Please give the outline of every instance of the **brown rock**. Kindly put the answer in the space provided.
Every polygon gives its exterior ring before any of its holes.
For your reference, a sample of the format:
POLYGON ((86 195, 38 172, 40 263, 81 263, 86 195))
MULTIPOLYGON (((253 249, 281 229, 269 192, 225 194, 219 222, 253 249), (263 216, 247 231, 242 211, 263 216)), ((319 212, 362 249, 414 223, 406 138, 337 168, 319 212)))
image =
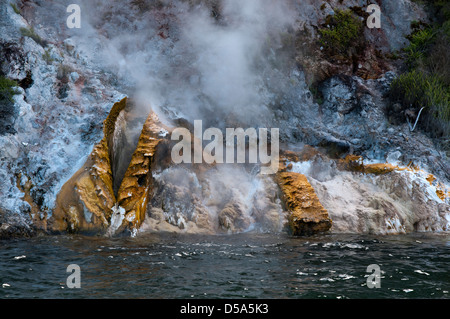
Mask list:
POLYGON ((366 80, 369 79, 376 79, 380 77, 383 73, 387 71, 388 68, 387 63, 383 63, 377 55, 376 49, 372 46, 366 46, 363 52, 356 63, 357 67, 355 74, 360 77, 366 80))
POLYGON ((315 148, 309 145, 305 145, 300 151, 282 150, 280 152, 280 158, 279 171, 284 171, 292 169, 292 164, 287 164, 287 162, 294 162, 307 161, 312 159, 317 156, 323 155, 315 148))
POLYGON ((345 170, 367 174, 380 175, 386 174, 395 171, 402 171, 406 170, 411 171, 417 171, 419 167, 417 167, 412 163, 405 167, 401 167, 387 163, 364 164, 364 160, 361 156, 353 155, 347 155, 344 159, 338 160, 337 164, 340 169, 345 170))
POLYGON ((126 228, 135 229, 140 226, 144 218, 147 205, 148 195, 151 188, 151 169, 152 159, 160 141, 159 134, 162 128, 156 115, 151 113, 144 124, 137 147, 132 157, 131 162, 120 185, 116 198, 113 187, 114 175, 112 165, 114 154, 114 136, 117 122, 127 105, 127 97, 113 106, 110 113, 104 123, 104 137, 94 148, 83 167, 64 184, 56 200, 56 206, 49 222, 50 230, 57 231, 82 232, 104 232, 110 228, 108 233, 113 234, 126 228), (112 212, 116 214, 112 225, 112 212), (123 211, 125 216, 120 216, 123 211))
POLYGON ((111 167, 111 153, 116 120, 127 105, 127 97, 122 100, 114 104, 107 118, 104 122, 104 137, 94 148, 83 167, 74 174, 62 187, 56 199, 56 206, 49 222, 50 230, 57 231, 68 231, 72 232, 83 231, 90 231, 97 232, 105 230, 108 226, 112 208, 116 201, 113 189, 113 175, 111 167))
POLYGON ((332 222, 327 211, 320 202, 313 188, 304 175, 298 173, 288 172, 279 172, 277 175, 277 180, 282 192, 285 205, 289 211, 288 222, 291 233, 296 236, 303 235, 310 235, 327 231, 331 228, 332 222))
POLYGON ((152 185, 152 179, 151 170, 154 156, 158 146, 162 139, 158 136, 162 127, 156 114, 152 112, 148 117, 143 127, 138 143, 137 147, 132 157, 131 162, 120 185, 117 197, 117 202, 119 206, 124 208, 126 212, 124 221, 121 228, 131 227, 129 229, 137 229, 141 224, 144 219, 150 192, 152 185))

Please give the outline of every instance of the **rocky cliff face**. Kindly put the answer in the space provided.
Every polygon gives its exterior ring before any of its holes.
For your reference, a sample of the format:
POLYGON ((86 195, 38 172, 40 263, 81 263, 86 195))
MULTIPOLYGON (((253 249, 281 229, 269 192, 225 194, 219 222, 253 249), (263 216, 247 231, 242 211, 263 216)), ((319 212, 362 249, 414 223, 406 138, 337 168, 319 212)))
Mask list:
POLYGON ((104 135, 101 141, 95 145, 93 150, 86 162, 80 170, 72 176, 70 180, 62 186, 57 198, 57 203, 51 221, 51 229, 63 231, 67 230, 75 232, 81 230, 91 230, 99 232, 107 228, 110 224, 112 209, 116 202, 113 186, 114 177, 112 166, 112 156, 115 142, 114 138, 115 132, 119 127, 117 123, 126 106, 126 98, 112 106, 111 111, 104 123, 104 135))
POLYGON ((34 234, 38 231, 78 231, 115 233, 140 229, 144 231, 238 232, 247 230, 280 231, 287 222, 299 233, 310 233, 316 226, 303 229, 292 220, 305 220, 304 211, 315 211, 319 217, 318 230, 385 233, 413 231, 447 231, 450 221, 448 187, 450 164, 447 155, 433 140, 419 130, 411 132, 408 125, 390 125, 386 118, 387 90, 404 62, 391 58, 406 44, 412 21, 429 21, 424 8, 409 0, 379 1, 382 13, 382 29, 365 28, 367 1, 281 1, 275 5, 270 1, 245 2, 235 1, 124 1, 119 5, 88 1, 82 2, 82 29, 67 29, 66 24, 68 1, 15 1, 0 3, 0 75, 16 81, 18 86, 12 102, 2 104, 0 123, 0 237, 34 234), (205 125, 217 127, 279 127, 283 151, 292 151, 287 170, 276 178, 259 176, 254 167, 174 167, 164 150, 158 155, 157 149, 166 147, 163 131, 181 125, 189 128, 195 119, 202 119, 205 125), (321 42, 323 30, 336 27, 340 11, 349 11, 357 33, 346 47, 336 50, 321 42), (133 99, 133 107, 127 110, 126 95, 133 99), (343 160, 349 155, 358 156, 351 161, 343 160))
POLYGON ((393 163, 367 163, 363 158, 350 154, 343 159, 333 160, 325 154, 307 147, 299 152, 289 152, 285 154, 285 171, 295 175, 303 174, 308 177, 308 181, 313 188, 319 202, 328 211, 328 215, 332 222, 332 231, 346 233, 398 234, 419 231, 427 231, 440 232, 449 230, 449 219, 450 207, 448 203, 450 193, 447 186, 436 182, 433 176, 412 164, 404 166, 393 163))
POLYGON ((57 197, 55 209, 49 222, 49 231, 89 232, 114 234, 126 230, 133 232, 137 230, 144 220, 148 201, 152 191, 152 167, 153 159, 163 135, 169 133, 160 124, 157 115, 152 112, 145 122, 136 147, 129 163, 123 164, 128 166, 123 179, 113 167, 115 153, 122 151, 118 140, 120 125, 117 125, 127 108, 127 98, 114 104, 104 123, 104 137, 94 148, 88 159, 81 169, 67 182, 63 186, 57 197), (117 178, 118 190, 114 192, 114 185, 117 178))
POLYGON ((103 85, 100 72, 91 66, 83 65, 73 52, 73 48, 64 44, 41 29, 36 34, 35 39, 22 35, 23 30, 31 30, 33 24, 32 20, 26 20, 27 13, 34 13, 38 3, 29 2, 16 4, 22 8, 21 15, 15 12, 9 2, 4 1, 0 4, 1 20, 0 25, 2 56, 2 75, 17 81, 19 94, 13 96, 14 101, 13 106, 16 117, 11 122, 11 132, 0 128, 1 152, 0 174, 2 181, 0 188, 2 219, 2 227, 12 227, 29 234, 28 228, 36 230, 35 225, 41 225, 51 216, 56 202, 56 196, 60 191, 63 184, 80 168, 92 149, 93 144, 101 139, 103 121, 107 116, 113 102, 120 100, 123 95, 112 87, 103 85), (45 34, 46 44, 41 41, 45 34))

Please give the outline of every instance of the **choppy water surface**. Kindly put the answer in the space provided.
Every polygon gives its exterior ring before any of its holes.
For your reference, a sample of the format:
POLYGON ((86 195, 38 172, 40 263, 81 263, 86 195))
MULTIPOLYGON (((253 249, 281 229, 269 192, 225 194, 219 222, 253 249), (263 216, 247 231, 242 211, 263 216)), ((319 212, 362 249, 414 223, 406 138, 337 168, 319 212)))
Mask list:
POLYGON ((44 237, 22 240, 0 241, 0 298, 239 298, 243 297, 258 298, 449 298, 450 282, 449 270, 450 254, 450 237, 444 234, 421 234, 394 236, 327 235, 304 238, 293 238, 283 235, 246 233, 237 235, 205 236, 194 235, 150 234, 136 238, 118 238, 114 239, 65 236, 44 237), (81 269, 81 289, 69 289, 66 285, 68 264, 78 264, 81 269), (371 264, 378 264, 382 271, 381 288, 368 289, 366 267, 371 264))

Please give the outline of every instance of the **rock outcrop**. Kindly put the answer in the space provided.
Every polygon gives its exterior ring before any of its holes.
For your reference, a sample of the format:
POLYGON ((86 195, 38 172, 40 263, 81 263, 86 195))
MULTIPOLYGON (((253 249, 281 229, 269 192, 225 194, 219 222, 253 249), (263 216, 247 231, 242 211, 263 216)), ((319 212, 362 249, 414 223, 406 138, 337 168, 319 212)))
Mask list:
POLYGON ((101 141, 95 145, 93 150, 86 162, 64 185, 58 195, 56 201, 56 206, 50 221, 50 229, 54 231, 62 231, 66 230, 71 232, 84 231, 93 231, 97 232, 106 230, 109 225, 112 209, 116 201, 113 189, 113 175, 111 163, 111 154, 113 147, 113 138, 117 120, 120 114, 125 108, 128 100, 125 98, 119 102, 114 104, 108 116, 104 122, 104 126, 103 131, 104 135, 101 141))
POLYGON ((115 178, 112 167, 112 160, 115 147, 116 122, 127 106, 127 97, 113 106, 110 113, 104 123, 104 136, 100 142, 94 146, 93 150, 83 167, 65 183, 57 197, 55 209, 49 223, 51 231, 88 232, 103 232, 108 231, 109 235, 126 229, 133 230, 140 226, 144 218, 151 185, 151 171, 152 159, 161 140, 160 134, 163 128, 158 125, 159 121, 155 113, 150 114, 145 123, 136 149, 132 157, 131 162, 120 185, 117 196, 114 192, 113 185, 115 178))
POLYGON ((327 210, 323 207, 315 193, 314 189, 303 174, 292 172, 278 172, 277 179, 282 192, 285 205, 289 212, 288 217, 289 228, 292 234, 296 236, 301 235, 310 235, 327 231, 332 227, 332 222, 328 214, 327 210))
POLYGON ((155 113, 151 113, 144 124, 142 132, 139 138, 137 147, 133 154, 130 164, 120 185, 117 196, 117 203, 119 207, 123 207, 125 211, 124 221, 118 230, 119 232, 127 228, 135 230, 139 227, 144 220, 152 185, 152 166, 158 146, 162 139, 160 134, 165 135, 166 130, 159 121, 158 117, 155 113))
POLYGON ((311 152, 311 148, 307 146, 302 150, 295 152, 282 152, 286 160, 282 164, 282 168, 290 173, 306 175, 317 196, 333 222, 331 232, 356 233, 391 234, 407 233, 417 231, 430 231, 435 232, 446 231, 450 230, 450 199, 448 186, 438 178, 412 163, 404 166, 396 162, 374 163, 366 163, 361 156, 349 155, 342 159, 331 159, 319 151, 311 152))

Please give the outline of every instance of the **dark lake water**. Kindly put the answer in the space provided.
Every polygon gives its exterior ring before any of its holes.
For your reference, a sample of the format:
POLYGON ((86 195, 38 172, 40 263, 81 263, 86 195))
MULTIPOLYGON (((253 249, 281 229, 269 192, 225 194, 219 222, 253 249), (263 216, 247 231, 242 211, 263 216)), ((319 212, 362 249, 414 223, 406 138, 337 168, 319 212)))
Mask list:
POLYGON ((450 237, 446 234, 418 234, 394 236, 326 235, 303 238, 294 238, 281 234, 246 234, 209 236, 164 234, 148 234, 134 238, 109 238, 74 236, 52 236, 18 240, 0 241, 0 298, 243 298, 450 298, 450 237), (365 271, 370 264, 376 264, 381 268, 380 288, 369 289, 366 282, 370 273, 365 271), (67 268, 69 264, 77 264, 80 268, 80 288, 68 288, 66 282, 68 275, 67 268))

